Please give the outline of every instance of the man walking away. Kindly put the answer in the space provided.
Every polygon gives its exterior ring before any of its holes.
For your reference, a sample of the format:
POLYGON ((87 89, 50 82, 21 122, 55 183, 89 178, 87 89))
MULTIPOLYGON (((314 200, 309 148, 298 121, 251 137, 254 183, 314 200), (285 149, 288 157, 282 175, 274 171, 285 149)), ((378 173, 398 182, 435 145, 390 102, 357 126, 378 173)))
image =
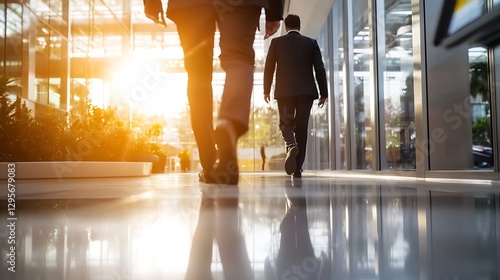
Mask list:
POLYGON ((266 60, 264 72, 264 98, 266 102, 270 102, 270 92, 274 74, 276 69, 276 83, 273 97, 277 100, 279 115, 279 127, 286 146, 287 153, 284 164, 286 173, 295 177, 301 177, 307 141, 308 123, 313 101, 319 97, 318 107, 322 108, 328 97, 327 79, 321 52, 316 40, 300 34, 300 19, 298 15, 290 14, 285 19, 286 35, 275 38, 271 41, 266 60))

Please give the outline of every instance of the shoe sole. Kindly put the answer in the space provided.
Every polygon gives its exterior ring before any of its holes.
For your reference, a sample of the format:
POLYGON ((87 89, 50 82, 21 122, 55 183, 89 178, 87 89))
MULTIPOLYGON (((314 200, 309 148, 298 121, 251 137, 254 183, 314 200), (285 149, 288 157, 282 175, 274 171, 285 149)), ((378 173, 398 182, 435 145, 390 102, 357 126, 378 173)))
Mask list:
POLYGON ((299 149, 296 147, 294 147, 290 149, 289 154, 287 154, 287 156, 285 160, 284 167, 287 174, 290 175, 294 173, 296 169, 296 156, 298 155, 299 149))

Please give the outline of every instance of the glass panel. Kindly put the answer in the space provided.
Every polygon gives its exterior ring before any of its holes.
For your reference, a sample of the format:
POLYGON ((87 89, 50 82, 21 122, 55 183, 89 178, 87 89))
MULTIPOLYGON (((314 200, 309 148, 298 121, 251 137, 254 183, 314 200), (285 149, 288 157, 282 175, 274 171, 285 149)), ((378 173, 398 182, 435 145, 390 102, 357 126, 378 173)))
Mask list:
MULTIPOLYGON (((329 157, 330 159, 329 144, 328 113, 329 113, 328 102, 326 102, 323 108, 318 108, 315 101, 311 110, 311 113, 309 121, 309 137, 307 142, 308 146, 306 154, 306 159, 304 163, 304 169, 311 170, 322 170, 329 169, 329 157)), ((328 47, 330 35, 328 33, 329 29, 327 25, 325 25, 319 35, 317 41, 322 55, 327 77, 331 76, 330 69, 329 58, 328 47)))
POLYGON ((380 279, 416 279, 420 272, 420 263, 418 227, 417 190, 394 187, 386 188, 382 187, 381 192, 381 226, 382 224, 381 260, 382 270, 386 274, 380 279))
POLYGON ((61 21, 62 19, 62 13, 63 1, 45 0, 32 0, 31 5, 34 9, 35 13, 38 18, 47 22, 50 20, 61 21))
POLYGON ((352 206, 349 210, 349 226, 350 252, 349 250, 350 257, 353 262, 349 264, 354 275, 353 279, 381 279, 377 277, 379 264, 379 259, 378 254, 380 253, 378 245, 380 237, 379 234, 379 226, 378 221, 380 218, 379 206, 380 201, 375 188, 359 188, 353 186, 352 197, 352 206))
POLYGON ((5 35, 6 27, 6 17, 5 19, 6 14, 5 12, 6 6, 4 1, 2 1, 0 5, 0 65, 3 73, 4 71, 5 73, 5 66, 6 66, 5 62, 6 56, 5 58, 6 44, 6 39, 5 35))
POLYGON ((379 58, 382 72, 379 77, 382 88, 380 93, 384 100, 383 107, 380 113, 381 126, 385 128, 381 135, 381 152, 386 154, 382 158, 381 169, 415 169, 416 160, 415 153, 415 118, 413 86, 413 58, 412 37, 411 0, 403 0, 399 1, 385 0, 385 19, 384 30, 379 30, 380 38, 385 44, 385 56, 379 58))
POLYGON ((44 24, 39 23, 36 28, 35 57, 35 74, 36 80, 35 84, 36 96, 36 102, 46 105, 50 104, 49 103, 49 85, 48 78, 49 80, 50 50, 50 27, 44 24))
POLYGON ((371 114, 371 108, 373 100, 373 93, 371 90, 371 73, 370 68, 372 49, 372 34, 371 28, 368 24, 369 12, 368 5, 369 1, 365 0, 363 1, 353 1, 353 19, 355 19, 353 26, 353 45, 354 65, 352 65, 354 72, 354 80, 353 82, 354 88, 350 90, 353 95, 354 107, 354 129, 353 133, 354 139, 354 150, 352 151, 355 155, 352 169, 370 169, 372 158, 372 136, 373 132, 371 114))
POLYGON ((474 169, 493 169, 494 164, 493 159, 493 154, 492 135, 490 103, 491 103, 491 95, 488 80, 488 56, 487 49, 479 47, 469 49, 470 77, 471 103, 471 110, 473 146, 474 169))
POLYGON ((335 133, 333 134, 336 138, 335 142, 337 146, 336 149, 336 160, 337 164, 336 169, 341 170, 347 169, 346 144, 345 101, 346 100, 344 88, 345 67, 344 60, 344 42, 345 38, 343 34, 344 23, 343 12, 343 1, 335 1, 333 8, 333 20, 334 18, 333 27, 334 39, 333 43, 336 57, 335 62, 336 63, 333 67, 334 83, 332 87, 331 95, 334 99, 332 104, 335 106, 334 113, 334 119, 335 123, 334 125, 335 133))
POLYGON ((1 35, 6 34, 6 48, 5 52, 6 56, 6 65, 5 70, 9 76, 20 80, 22 70, 21 66, 22 60, 22 48, 23 50, 22 41, 22 32, 23 34, 22 18, 23 8, 21 4, 15 3, 9 3, 7 6, 7 10, 6 29, 4 34, 1 35))

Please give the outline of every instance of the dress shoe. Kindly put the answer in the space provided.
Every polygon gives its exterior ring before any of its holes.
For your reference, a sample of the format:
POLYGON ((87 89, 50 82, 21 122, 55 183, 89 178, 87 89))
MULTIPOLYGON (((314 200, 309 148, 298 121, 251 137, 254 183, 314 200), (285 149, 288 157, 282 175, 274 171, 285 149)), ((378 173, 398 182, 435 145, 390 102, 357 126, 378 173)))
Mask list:
POLYGON ((210 171, 207 173, 206 174, 204 170, 201 170, 198 174, 199 182, 210 184, 216 183, 215 182, 215 180, 210 176, 209 175, 211 171, 210 171))
POLYGON ((297 170, 292 174, 293 178, 301 178, 302 176, 302 172, 299 170, 297 170))
POLYGON ((237 140, 236 133, 233 124, 228 120, 217 120, 215 128, 215 138, 219 154, 219 158, 209 175, 217 184, 237 184, 239 179, 239 169, 238 167, 236 146, 237 140))
POLYGON ((284 164, 284 168, 287 174, 290 175, 295 172, 297 166, 296 161, 296 156, 297 156, 299 152, 299 147, 298 149, 297 145, 293 145, 288 148, 288 149, 284 164))

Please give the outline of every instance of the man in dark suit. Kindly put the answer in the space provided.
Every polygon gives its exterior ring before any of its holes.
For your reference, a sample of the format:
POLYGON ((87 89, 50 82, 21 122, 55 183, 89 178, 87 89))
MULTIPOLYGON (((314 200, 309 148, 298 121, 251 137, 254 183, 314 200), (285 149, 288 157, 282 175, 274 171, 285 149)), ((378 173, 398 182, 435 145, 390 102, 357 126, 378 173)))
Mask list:
MULTIPOLYGON (((256 29, 258 28, 261 11, 265 7, 266 25, 265 39, 274 34, 279 28, 283 10, 283 0, 168 0, 167 15, 176 25, 184 55, 185 68, 188 75, 187 95, 190 108, 192 129, 198 146, 201 164, 203 169, 199 174, 200 182, 210 183, 237 184, 239 175, 236 150, 237 139, 248 130, 251 95, 253 87, 254 63, 255 53, 253 47, 256 29), (226 74, 220 109, 214 128, 213 119, 213 101, 212 82, 214 37, 217 27, 220 34, 220 59, 221 65, 226 74)), ((156 22, 162 23, 162 5, 152 11, 147 7, 158 7, 152 3, 161 0, 145 0, 146 14, 156 22)))
POLYGON ((280 119, 279 127, 286 146, 287 153, 284 165, 286 173, 295 177, 302 177, 302 167, 305 157, 308 129, 308 124, 310 113, 314 100, 320 97, 318 106, 322 107, 328 98, 328 90, 326 74, 322 57, 317 41, 313 39, 300 34, 300 20, 299 16, 291 14, 285 18, 286 35, 275 38, 271 41, 266 60, 264 74, 264 98, 266 102, 270 102, 270 92, 274 74, 276 69, 276 83, 273 97, 277 100, 280 119), (319 88, 319 95, 317 85, 319 88))

